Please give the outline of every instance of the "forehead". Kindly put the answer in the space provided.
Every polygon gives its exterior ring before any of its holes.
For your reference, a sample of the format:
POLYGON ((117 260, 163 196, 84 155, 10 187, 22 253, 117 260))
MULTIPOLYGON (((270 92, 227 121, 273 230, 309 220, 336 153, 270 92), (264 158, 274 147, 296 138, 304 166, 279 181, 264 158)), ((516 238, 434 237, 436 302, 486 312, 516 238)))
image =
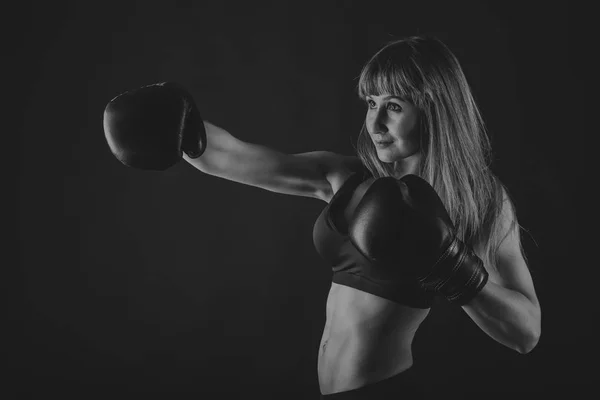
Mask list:
POLYGON ((358 93, 360 97, 394 95, 398 97, 401 101, 409 101, 415 93, 413 83, 411 78, 405 69, 396 63, 371 62, 363 70, 359 79, 358 88, 358 93))

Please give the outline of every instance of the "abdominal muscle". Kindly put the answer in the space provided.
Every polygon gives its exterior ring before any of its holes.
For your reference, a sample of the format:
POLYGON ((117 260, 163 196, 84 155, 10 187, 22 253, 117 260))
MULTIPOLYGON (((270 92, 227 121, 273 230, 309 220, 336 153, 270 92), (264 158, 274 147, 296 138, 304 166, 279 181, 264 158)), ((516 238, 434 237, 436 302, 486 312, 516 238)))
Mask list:
POLYGON ((318 375, 321 394, 328 394, 355 389, 393 376, 409 368, 413 363, 411 347, 415 332, 428 313, 430 309, 418 309, 404 306, 368 293, 332 282, 326 305, 326 321, 318 356, 318 375))

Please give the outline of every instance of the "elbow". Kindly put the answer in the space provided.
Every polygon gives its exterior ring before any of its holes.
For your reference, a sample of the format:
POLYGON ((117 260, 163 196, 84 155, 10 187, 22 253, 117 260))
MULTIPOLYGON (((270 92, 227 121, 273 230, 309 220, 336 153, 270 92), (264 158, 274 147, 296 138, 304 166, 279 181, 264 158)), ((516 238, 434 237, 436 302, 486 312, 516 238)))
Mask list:
POLYGON ((527 354, 533 350, 537 345, 539 341, 541 334, 541 314, 540 310, 539 305, 535 309, 535 313, 533 313, 529 319, 530 323, 523 336, 521 342, 516 350, 521 354, 527 354))
POLYGON ((517 345, 515 349, 518 353, 523 354, 527 354, 531 352, 537 345, 539 341, 540 335, 539 329, 530 333, 522 342, 517 345))

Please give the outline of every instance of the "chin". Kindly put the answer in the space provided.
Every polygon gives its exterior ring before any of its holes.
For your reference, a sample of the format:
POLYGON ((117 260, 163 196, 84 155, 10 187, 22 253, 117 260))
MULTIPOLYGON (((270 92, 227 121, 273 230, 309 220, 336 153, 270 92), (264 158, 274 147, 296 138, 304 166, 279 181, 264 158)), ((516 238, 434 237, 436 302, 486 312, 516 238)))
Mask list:
POLYGON ((398 159, 394 158, 384 157, 379 156, 379 160, 383 163, 391 164, 395 163, 398 159))
POLYGON ((389 152, 378 152, 377 154, 380 161, 384 163, 393 163, 402 159, 403 157, 397 154, 396 154, 389 152))

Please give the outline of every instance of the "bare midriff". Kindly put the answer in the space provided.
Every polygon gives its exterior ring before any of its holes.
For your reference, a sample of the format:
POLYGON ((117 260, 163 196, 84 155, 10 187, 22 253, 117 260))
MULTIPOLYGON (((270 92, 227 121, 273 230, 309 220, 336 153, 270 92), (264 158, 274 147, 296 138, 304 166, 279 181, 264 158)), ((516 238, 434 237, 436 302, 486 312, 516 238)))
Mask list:
POLYGON ((411 367, 413 362, 411 346, 416 330, 428 314, 429 309, 419 309, 405 306, 377 296, 332 282, 327 301, 325 325, 318 356, 318 375, 321 394, 330 394, 355 389, 390 377, 402 372, 411 367))

